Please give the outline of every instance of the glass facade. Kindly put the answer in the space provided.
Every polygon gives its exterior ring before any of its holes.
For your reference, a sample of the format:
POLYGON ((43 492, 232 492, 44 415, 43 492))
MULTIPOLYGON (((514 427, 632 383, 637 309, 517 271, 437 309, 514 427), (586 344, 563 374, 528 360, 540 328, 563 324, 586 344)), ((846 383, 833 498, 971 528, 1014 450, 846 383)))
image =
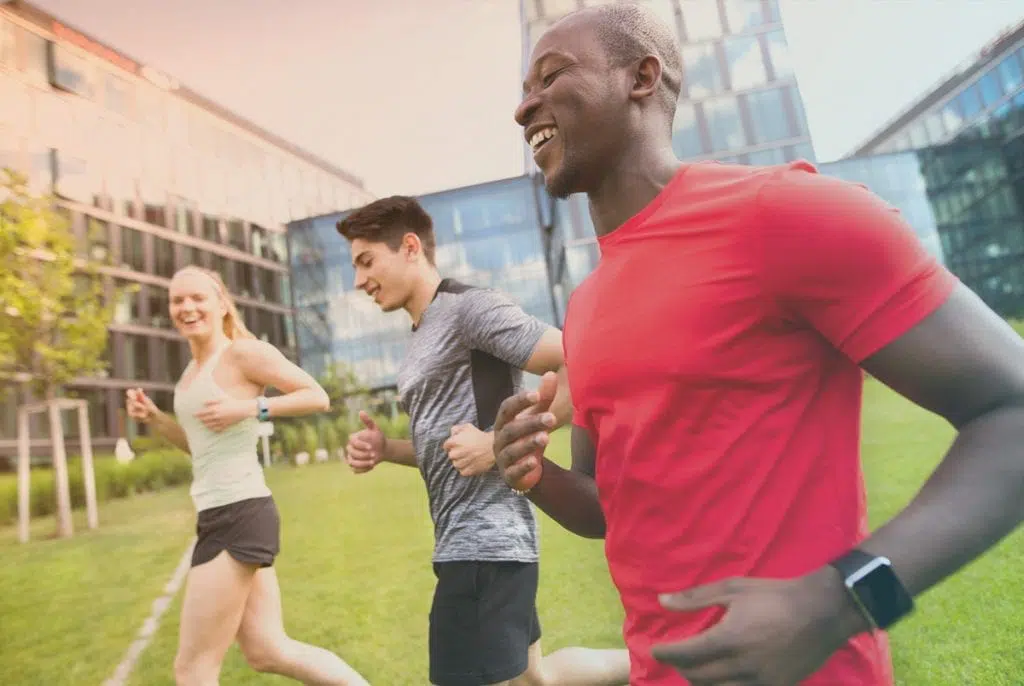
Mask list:
MULTIPOLYGON (((783 162, 799 158, 815 161, 802 101, 791 64, 785 32, 780 19, 777 0, 641 0, 664 20, 679 38, 684 71, 683 85, 674 125, 673 143, 677 155, 683 159, 720 159, 733 162, 757 164, 783 162)), ((523 39, 528 52, 553 21, 580 7, 603 4, 612 0, 522 0, 525 20, 523 39)))
MULTIPOLYGON (((91 421, 100 447, 109 447, 118 436, 134 436, 137 430, 123 415, 123 388, 138 384, 160 397, 169 394, 189 355, 167 316, 167 281, 177 268, 193 263, 218 271, 236 297, 243 317, 253 333, 296 356, 285 224, 295 218, 360 204, 370 198, 360 180, 261 130, 154 71, 52 19, 15 3, 0 9, 0 165, 27 173, 36 192, 54 192, 70 218, 81 253, 101 263, 111 297, 115 285, 132 287, 117 301, 108 354, 111 366, 105 378, 84 380, 67 391, 95 401, 91 421)), ((0 457, 15 449, 10 431, 0 432, 0 457)), ((8 415, 12 399, 0 400, 0 415, 8 415)))
MULTIPOLYGON (((393 388, 409 335, 409 318, 404 312, 382 313, 372 299, 354 288, 354 274, 348 242, 336 232, 336 223, 347 214, 342 212, 294 222, 288 226, 296 315, 298 348, 305 369, 316 376, 338 362, 349 365, 363 383, 374 389, 393 388)), ((473 285, 500 289, 531 314, 551 324, 556 322, 539 219, 545 211, 539 207, 531 178, 519 177, 421 196, 418 200, 433 219, 436 238, 436 264, 442 275, 473 285)))
POLYGON ((998 49, 985 55, 983 64, 969 77, 952 87, 944 86, 948 91, 908 120, 898 125, 888 127, 859 148, 857 155, 918 149, 941 144, 953 140, 975 128, 985 127, 994 121, 1005 118, 1010 110, 1024 106, 1024 24, 1013 33, 999 44, 998 49))

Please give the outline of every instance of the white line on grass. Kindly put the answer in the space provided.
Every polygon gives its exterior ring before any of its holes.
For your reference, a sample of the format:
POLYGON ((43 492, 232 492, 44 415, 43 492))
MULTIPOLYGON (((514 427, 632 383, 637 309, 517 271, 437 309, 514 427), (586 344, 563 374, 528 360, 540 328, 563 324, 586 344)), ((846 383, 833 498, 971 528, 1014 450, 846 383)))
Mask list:
POLYGON ((196 542, 194 538, 188 545, 162 595, 153 602, 151 614, 143 623, 135 639, 129 647, 113 675, 104 682, 102 686, 122 686, 126 683, 140 656, 151 641, 159 626, 160 619, 184 581, 190 567, 192 551, 196 542))

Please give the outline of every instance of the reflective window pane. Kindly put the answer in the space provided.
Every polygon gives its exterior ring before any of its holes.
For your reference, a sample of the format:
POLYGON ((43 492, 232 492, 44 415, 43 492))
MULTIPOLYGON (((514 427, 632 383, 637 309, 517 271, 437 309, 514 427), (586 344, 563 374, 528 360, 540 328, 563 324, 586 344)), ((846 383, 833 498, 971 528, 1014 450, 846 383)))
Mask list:
POLYGON ((681 50, 684 64, 685 81, 691 98, 702 98, 724 90, 724 82, 721 75, 715 49, 713 44, 703 44, 686 46, 681 50))
POLYGON ((786 88, 795 119, 796 123, 796 131, 793 133, 798 136, 804 136, 809 135, 809 129, 806 118, 805 112, 799 91, 794 88, 786 88))
POLYGON ((790 138, 793 134, 790 129, 789 120, 785 109, 783 89, 770 89, 747 94, 747 101, 752 128, 753 143, 760 144, 790 138))
POLYGON ((704 102, 703 106, 711 141, 713 151, 722 151, 742 147, 745 143, 740 116, 735 97, 724 97, 704 102))
POLYGON ((990 71, 981 77, 979 83, 979 87, 983 106, 987 108, 990 107, 998 101, 1003 94, 1000 83, 994 71, 990 71))
POLYGON ((965 90, 957 97, 960 107, 961 112, 966 120, 974 119, 982 109, 982 105, 977 84, 975 84, 965 90))
POLYGON ((724 43, 726 58, 733 90, 743 90, 766 83, 767 77, 759 42, 756 36, 740 36, 726 39, 724 43))
POLYGON ((724 4, 726 13, 726 17, 730 32, 737 33, 753 28, 762 24, 764 20, 761 0, 725 0, 724 4))
POLYGON ((803 160, 814 163, 816 159, 811 143, 807 142, 792 146, 787 146, 785 150, 787 161, 803 160))
POLYGON ((785 79, 793 76, 793 70, 790 52, 784 31, 781 28, 764 34, 764 39, 766 42, 773 71, 776 79, 785 79))
POLYGON ((960 129, 963 123, 963 116, 959 107, 959 101, 956 98, 945 105, 942 109, 942 117, 946 130, 952 133, 960 129))
POLYGON ((777 23, 781 22, 780 10, 779 9, 778 0, 766 0, 767 10, 767 21, 770 23, 777 23))
POLYGON ((786 162, 785 154, 783 148, 773 148, 769 149, 748 153, 749 164, 756 166, 768 166, 782 164, 786 162))
POLYGON ((1006 93, 1013 93, 1021 86, 1023 81, 1021 65, 1015 55, 1008 55, 997 67, 999 77, 1003 88, 1006 93))
POLYGON ((688 102, 680 102, 677 107, 673 124, 673 148, 677 156, 681 158, 695 157, 704 153, 703 146, 697 123, 694 105, 688 102))
POLYGON ((688 41, 696 41, 714 38, 721 36, 723 32, 716 2, 710 2, 706 0, 679 0, 688 41))
POLYGON ((924 119, 924 124, 928 139, 931 144, 939 143, 943 140, 945 133, 942 116, 941 112, 933 112, 924 119))

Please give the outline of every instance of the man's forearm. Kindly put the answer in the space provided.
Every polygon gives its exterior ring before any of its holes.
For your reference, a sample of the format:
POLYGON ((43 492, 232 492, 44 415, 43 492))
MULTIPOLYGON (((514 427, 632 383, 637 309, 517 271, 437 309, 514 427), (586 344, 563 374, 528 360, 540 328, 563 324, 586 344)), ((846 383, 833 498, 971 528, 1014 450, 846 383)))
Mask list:
POLYGON ((177 421, 165 413, 161 412, 154 417, 154 419, 151 424, 155 430, 174 445, 187 453, 190 453, 190 449, 185 432, 177 421))
POLYGON ((387 439, 385 445, 383 460, 391 463, 413 467, 417 467, 417 461, 411 440, 393 439, 387 439))
POLYGON ((567 373, 567 367, 563 364, 557 371, 558 379, 556 393, 548 410, 555 416, 556 421, 555 428, 568 425, 572 420, 573 412, 573 408, 567 373))
POLYGON ((994 545, 1018 526, 1024 518, 1024 407, 1009 407, 987 413, 964 426, 943 461, 908 507, 868 539, 862 547, 866 551, 888 557, 898 575, 912 595, 918 595, 952 574, 994 545))
POLYGON ((598 497, 596 484, 593 478, 584 474, 566 469, 545 458, 541 479, 526 495, 534 504, 566 529, 580 536, 588 538, 603 538, 605 534, 605 521, 598 497))

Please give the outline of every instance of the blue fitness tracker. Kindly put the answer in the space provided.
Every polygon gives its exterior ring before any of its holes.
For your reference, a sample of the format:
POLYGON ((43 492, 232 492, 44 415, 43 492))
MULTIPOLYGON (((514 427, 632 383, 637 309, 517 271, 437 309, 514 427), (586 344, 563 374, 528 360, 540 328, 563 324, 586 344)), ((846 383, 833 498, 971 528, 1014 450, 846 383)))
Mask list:
POLYGON ((270 415, 266 397, 260 396, 256 399, 258 408, 258 413, 257 418, 261 421, 265 421, 269 419, 270 415))

